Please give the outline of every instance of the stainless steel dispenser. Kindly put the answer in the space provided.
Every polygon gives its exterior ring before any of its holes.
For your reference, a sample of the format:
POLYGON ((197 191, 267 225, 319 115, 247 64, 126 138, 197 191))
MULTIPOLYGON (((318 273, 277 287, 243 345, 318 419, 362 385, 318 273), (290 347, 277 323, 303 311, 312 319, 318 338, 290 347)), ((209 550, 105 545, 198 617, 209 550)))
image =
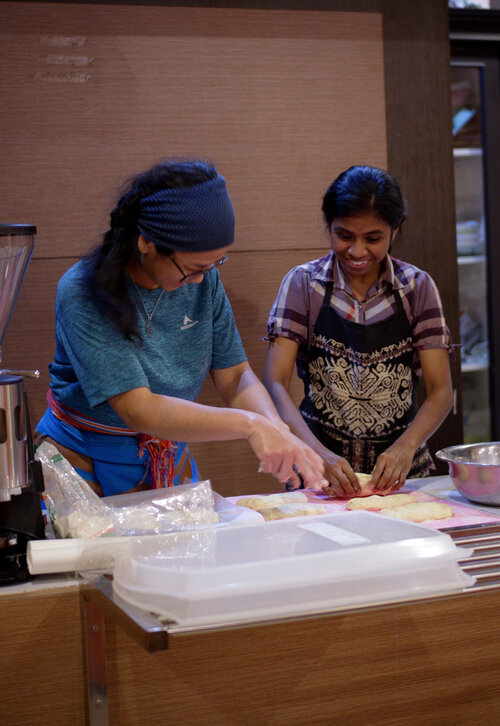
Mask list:
MULTIPOLYGON (((24 381, 24 376, 39 377, 38 371, 14 371, 2 369, 0 373, 0 584, 27 578, 26 549, 28 540, 44 538, 44 523, 41 508, 40 494, 43 489, 43 478, 40 464, 34 458, 30 424, 24 381)), ((32 225, 14 224, 0 224, 0 362, 1 358, 1 345, 33 250, 36 227, 32 225)))
POLYGON ((23 380, 20 376, 2 372, 0 376, 0 502, 10 500, 12 495, 20 495, 27 484, 27 462, 26 449, 27 441, 23 394, 23 380))

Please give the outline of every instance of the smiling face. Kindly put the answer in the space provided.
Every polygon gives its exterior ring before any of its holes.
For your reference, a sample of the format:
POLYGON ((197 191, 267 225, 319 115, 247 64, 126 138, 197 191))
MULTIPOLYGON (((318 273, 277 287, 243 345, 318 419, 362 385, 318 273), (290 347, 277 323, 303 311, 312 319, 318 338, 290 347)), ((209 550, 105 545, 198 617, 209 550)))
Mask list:
POLYGON ((160 287, 167 291, 172 291, 183 285, 201 283, 207 270, 222 263, 228 250, 229 246, 214 250, 195 252, 173 252, 169 255, 160 253, 155 244, 147 241, 140 235, 138 241, 138 249, 139 255, 133 258, 127 267, 127 272, 136 283, 148 289, 160 287))
POLYGON ((391 244, 398 232, 372 212, 358 216, 340 217, 334 218, 331 227, 331 246, 343 272, 351 284, 361 284, 368 287, 378 278, 380 271, 380 265, 387 255, 391 244))

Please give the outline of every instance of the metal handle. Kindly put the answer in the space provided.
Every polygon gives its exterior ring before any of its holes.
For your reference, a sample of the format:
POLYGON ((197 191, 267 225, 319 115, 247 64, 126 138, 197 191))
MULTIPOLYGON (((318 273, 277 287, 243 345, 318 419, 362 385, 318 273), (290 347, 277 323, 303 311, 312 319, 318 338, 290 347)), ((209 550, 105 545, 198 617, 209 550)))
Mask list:
POLYGON ((39 370, 29 371, 31 370, 18 370, 0 369, 0 375, 5 374, 17 375, 22 377, 33 378, 39 378, 40 374, 39 370))

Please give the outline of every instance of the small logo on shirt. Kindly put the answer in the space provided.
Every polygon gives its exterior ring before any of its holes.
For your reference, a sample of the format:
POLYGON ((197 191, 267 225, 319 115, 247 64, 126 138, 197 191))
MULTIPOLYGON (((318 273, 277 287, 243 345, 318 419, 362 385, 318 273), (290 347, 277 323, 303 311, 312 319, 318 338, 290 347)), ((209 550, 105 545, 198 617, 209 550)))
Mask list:
POLYGON ((197 324, 198 324, 198 321, 192 321, 189 317, 185 315, 184 318, 183 325, 181 326, 181 330, 185 330, 192 327, 197 324))

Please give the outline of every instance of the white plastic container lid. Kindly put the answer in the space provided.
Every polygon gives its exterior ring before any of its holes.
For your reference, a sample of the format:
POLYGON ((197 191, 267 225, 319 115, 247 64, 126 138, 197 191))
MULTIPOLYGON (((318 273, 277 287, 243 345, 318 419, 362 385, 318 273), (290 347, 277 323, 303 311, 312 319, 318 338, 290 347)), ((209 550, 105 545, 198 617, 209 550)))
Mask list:
POLYGON ((140 543, 116 562, 113 584, 114 592, 126 602, 183 625, 252 621, 291 615, 461 591, 475 580, 460 569, 456 559, 467 557, 468 551, 456 547, 449 535, 424 526, 367 512, 351 512, 347 514, 314 516, 269 522, 264 525, 174 533, 161 537, 161 544, 140 543))

